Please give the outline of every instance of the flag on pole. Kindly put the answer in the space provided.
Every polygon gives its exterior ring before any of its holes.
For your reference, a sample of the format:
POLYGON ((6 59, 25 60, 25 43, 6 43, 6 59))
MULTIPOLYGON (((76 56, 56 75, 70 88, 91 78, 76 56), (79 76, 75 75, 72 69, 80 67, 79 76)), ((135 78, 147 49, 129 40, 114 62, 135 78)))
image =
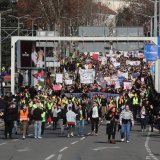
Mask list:
POLYGON ((45 72, 43 71, 39 72, 38 72, 32 75, 37 79, 44 79, 45 77, 45 72))

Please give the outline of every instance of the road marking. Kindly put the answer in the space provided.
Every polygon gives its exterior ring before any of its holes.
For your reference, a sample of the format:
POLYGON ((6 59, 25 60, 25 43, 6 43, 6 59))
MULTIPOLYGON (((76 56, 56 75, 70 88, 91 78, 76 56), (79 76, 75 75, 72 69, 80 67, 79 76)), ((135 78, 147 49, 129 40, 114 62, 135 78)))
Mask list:
POLYGON ((63 152, 65 150, 69 148, 67 147, 62 148, 59 152, 63 152))
POLYGON ((149 143, 151 132, 148 132, 147 137, 145 142, 145 146, 144 144, 146 151, 147 149, 147 151, 149 155, 145 157, 147 158, 145 159, 150 159, 159 160, 152 152, 149 146, 149 143))
POLYGON ((17 152, 26 152, 30 150, 31 149, 27 147, 27 148, 17 150, 17 152))
POLYGON ((87 137, 83 137, 80 139, 81 141, 85 139, 87 137))
POLYGON ((7 144, 6 142, 2 143, 1 142, 0 146, 7 144))
POLYGON ((55 156, 55 154, 53 154, 45 158, 45 160, 49 160, 55 156))
POLYGON ((59 154, 57 160, 61 160, 62 158, 62 154, 59 154))
POLYGON ((29 134, 28 137, 33 136, 33 134, 29 134))
POLYGON ((116 146, 114 147, 98 147, 92 150, 97 151, 107 149, 117 149, 121 147, 116 146))
POLYGON ((15 139, 12 141, 18 141, 20 139, 15 139))
POLYGON ((71 143, 73 145, 79 142, 80 141, 75 141, 71 143))
POLYGON ((45 128, 50 128, 52 126, 50 125, 49 125, 45 128))

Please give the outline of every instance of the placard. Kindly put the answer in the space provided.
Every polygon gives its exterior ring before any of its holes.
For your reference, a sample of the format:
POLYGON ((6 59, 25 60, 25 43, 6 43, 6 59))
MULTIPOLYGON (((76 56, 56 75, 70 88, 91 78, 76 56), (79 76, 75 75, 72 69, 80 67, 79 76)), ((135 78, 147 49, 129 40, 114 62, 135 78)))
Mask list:
POLYGON ((65 84, 68 85, 72 85, 73 83, 74 82, 70 79, 71 80, 65 80, 65 84))
POLYGON ((124 89, 131 89, 132 87, 132 82, 123 82, 124 89))
POLYGON ((80 75, 80 82, 82 83, 89 84, 94 83, 94 79, 95 71, 93 69, 83 70, 85 69, 80 69, 80 73, 79 71, 80 75))
POLYGON ((63 83, 63 74, 56 74, 56 83, 63 83))

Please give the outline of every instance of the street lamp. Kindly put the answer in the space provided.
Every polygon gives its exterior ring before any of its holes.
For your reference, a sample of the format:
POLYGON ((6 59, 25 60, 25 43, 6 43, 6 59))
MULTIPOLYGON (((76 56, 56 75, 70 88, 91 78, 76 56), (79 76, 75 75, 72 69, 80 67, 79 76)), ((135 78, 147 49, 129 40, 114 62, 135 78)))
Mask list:
POLYGON ((18 23, 18 37, 20 34, 20 19, 27 18, 28 18, 29 15, 28 15, 17 17, 13 15, 9 15, 9 17, 13 17, 13 18, 17 19, 18 23))

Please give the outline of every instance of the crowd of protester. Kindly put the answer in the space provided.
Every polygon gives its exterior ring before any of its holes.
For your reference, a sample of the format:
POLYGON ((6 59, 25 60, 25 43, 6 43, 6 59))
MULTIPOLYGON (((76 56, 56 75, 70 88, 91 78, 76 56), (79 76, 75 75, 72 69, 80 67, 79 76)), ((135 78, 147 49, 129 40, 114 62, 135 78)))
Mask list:
POLYGON ((53 131, 60 127, 60 134, 64 134, 68 137, 73 137, 77 133, 77 136, 82 136, 86 135, 86 127, 85 123, 87 122, 87 125, 91 125, 91 135, 98 136, 99 125, 101 122, 106 123, 106 133, 108 136, 108 143, 115 143, 117 127, 120 132, 122 142, 123 141, 130 142, 130 131, 136 121, 140 122, 141 126, 140 128, 142 132, 147 132, 146 127, 149 123, 151 133, 155 124, 160 125, 159 107, 154 104, 151 100, 155 93, 151 77, 148 73, 149 71, 149 65, 141 58, 135 57, 131 54, 126 57, 120 54, 116 57, 116 61, 121 65, 115 68, 112 58, 107 58, 106 63, 102 63, 102 61, 96 61, 87 55, 79 54, 76 59, 74 56, 70 59, 62 59, 61 66, 58 71, 62 73, 67 73, 72 76, 75 83, 69 86, 62 85, 62 91, 60 92, 51 91, 49 88, 23 87, 14 95, 10 94, 1 97, 0 104, 2 111, 0 115, 4 120, 5 124, 5 130, 4 134, 5 138, 12 138, 15 133, 20 132, 18 127, 19 125, 22 133, 22 137, 24 140, 30 131, 29 129, 32 124, 34 124, 34 138, 42 138, 47 124, 53 124, 53 131), (103 77, 111 77, 117 75, 119 71, 124 72, 128 72, 128 80, 132 80, 132 88, 128 89, 124 89, 123 82, 117 90, 114 83, 109 85, 107 83, 102 87, 98 80, 98 75, 100 71, 103 77), (93 68, 96 72, 96 77, 94 83, 89 85, 81 84, 78 75, 78 71, 79 67, 84 68, 93 68), (124 64, 128 60, 140 61, 140 64, 135 66, 124 64), (84 93, 80 96, 75 96, 74 94, 68 97, 64 93, 66 92, 79 92, 84 93), (103 93, 119 93, 114 97, 105 97, 103 93), (97 94, 92 96, 91 97, 85 94, 89 92, 97 92, 97 94))

